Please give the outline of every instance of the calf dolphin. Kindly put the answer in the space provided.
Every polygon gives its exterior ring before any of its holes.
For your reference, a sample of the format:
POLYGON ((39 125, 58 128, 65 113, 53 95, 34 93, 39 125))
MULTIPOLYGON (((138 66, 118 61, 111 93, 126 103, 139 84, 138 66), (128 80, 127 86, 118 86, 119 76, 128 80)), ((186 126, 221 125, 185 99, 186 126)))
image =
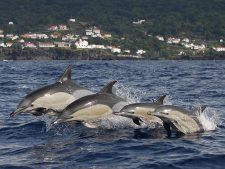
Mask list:
POLYGON ((192 111, 189 111, 182 108, 176 106, 166 105, 164 106, 159 107, 154 111, 153 115, 159 118, 163 121, 163 125, 169 137, 171 136, 171 131, 174 131, 178 133, 187 134, 196 132, 200 132, 204 131, 203 128, 202 124, 200 122, 197 117, 200 114, 205 110, 206 106, 199 107, 192 111))
POLYGON ((135 103, 124 106, 120 111, 121 112, 115 112, 114 114, 126 117, 131 118, 135 124, 140 125, 141 125, 141 122, 143 122, 147 124, 155 123, 162 124, 162 120, 155 116, 153 116, 147 115, 151 112, 153 113, 157 107, 164 105, 163 104, 163 102, 166 96, 167 95, 162 95, 164 96, 160 96, 157 100, 152 103, 135 103))
POLYGON ((55 113, 60 111, 64 109, 64 108, 75 100, 87 95, 93 94, 93 92, 88 89, 77 84, 72 81, 71 78, 72 67, 70 64, 64 72, 62 76, 53 84, 45 86, 34 91, 24 97, 18 105, 16 110, 9 115, 12 117, 18 114, 28 112, 32 113, 34 115, 39 116, 43 114, 55 115, 55 113))
POLYGON ((118 81, 112 81, 107 85, 99 92, 95 94, 83 97, 75 101, 69 105, 62 111, 58 117, 58 119, 52 124, 56 124, 68 121, 72 121, 81 122, 86 126, 95 128, 97 126, 91 126, 90 124, 94 121, 98 120, 106 115, 112 114, 112 112, 117 111, 118 111, 128 103, 122 98, 112 93, 112 89, 113 85, 118 81))

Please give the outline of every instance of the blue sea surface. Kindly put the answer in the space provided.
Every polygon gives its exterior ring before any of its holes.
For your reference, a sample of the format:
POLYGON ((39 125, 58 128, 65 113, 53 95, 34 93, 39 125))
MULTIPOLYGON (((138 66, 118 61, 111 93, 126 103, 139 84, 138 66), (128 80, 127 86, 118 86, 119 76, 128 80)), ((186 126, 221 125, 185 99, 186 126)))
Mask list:
POLYGON ((160 168, 167 169, 171 168, 180 169, 195 169, 199 168, 210 169, 225 169, 225 61, 4 61, 0 61, 0 114, 0 168, 17 168, 21 169, 32 168, 85 168, 95 169, 116 168, 121 169, 152 168, 156 169, 160 168), (85 127, 80 124, 68 123, 51 127, 50 124, 54 119, 47 116, 39 117, 32 116, 31 114, 22 114, 10 119, 9 114, 14 110, 21 99, 27 94, 33 90, 48 84, 54 83, 60 76, 69 64, 73 65, 73 70, 72 77, 77 83, 96 91, 100 90, 105 84, 112 80, 117 80, 118 82, 115 86, 115 92, 131 102, 150 102, 154 99, 163 94, 167 94, 166 103, 180 106, 188 109, 192 109, 197 106, 202 105, 207 105, 205 125, 208 129, 207 132, 177 137, 167 138, 165 133, 158 133, 157 129, 141 130, 143 129, 126 128, 90 129, 85 127), (216 126, 215 130, 211 130, 215 124, 216 126))

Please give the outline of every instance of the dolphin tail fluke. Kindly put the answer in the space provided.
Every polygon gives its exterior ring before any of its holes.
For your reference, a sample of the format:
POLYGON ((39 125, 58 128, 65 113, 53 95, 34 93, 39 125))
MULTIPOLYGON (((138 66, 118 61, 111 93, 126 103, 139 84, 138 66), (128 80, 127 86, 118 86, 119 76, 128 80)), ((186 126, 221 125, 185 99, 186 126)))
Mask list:
POLYGON ((167 95, 161 95, 163 96, 159 96, 155 102, 156 104, 163 105, 164 100, 167 95))
POLYGON ((193 112, 193 113, 197 115, 201 115, 206 108, 208 106, 202 105, 204 106, 200 106, 194 109, 193 112))
POLYGON ((112 81, 110 82, 102 88, 99 92, 100 93, 107 93, 112 94, 112 89, 113 85, 118 81, 112 81))
POLYGON ((58 82, 62 83, 63 82, 68 81, 66 80, 71 80, 72 69, 72 65, 69 65, 66 69, 63 74, 59 79, 58 82))

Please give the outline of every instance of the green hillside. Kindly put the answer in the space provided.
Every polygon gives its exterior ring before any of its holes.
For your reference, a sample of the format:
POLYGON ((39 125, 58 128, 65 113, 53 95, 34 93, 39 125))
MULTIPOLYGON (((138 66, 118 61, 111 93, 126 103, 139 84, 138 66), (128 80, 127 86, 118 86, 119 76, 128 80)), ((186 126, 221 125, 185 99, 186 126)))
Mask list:
POLYGON ((0 28, 4 29, 7 31, 15 31, 19 32, 45 30, 46 27, 52 24, 65 23, 72 17, 80 21, 86 22, 92 25, 95 25, 106 31, 112 32, 113 34, 126 37, 127 36, 139 37, 145 34, 158 35, 158 34, 167 36, 171 35, 175 35, 193 37, 198 37, 201 39, 211 39, 220 38, 225 36, 225 0, 143 0, 62 0, 0 0, 0 28), (134 26, 133 21, 136 21, 140 19, 144 19, 146 20, 145 24, 134 26), (14 21, 14 25, 8 25, 8 21, 14 21))

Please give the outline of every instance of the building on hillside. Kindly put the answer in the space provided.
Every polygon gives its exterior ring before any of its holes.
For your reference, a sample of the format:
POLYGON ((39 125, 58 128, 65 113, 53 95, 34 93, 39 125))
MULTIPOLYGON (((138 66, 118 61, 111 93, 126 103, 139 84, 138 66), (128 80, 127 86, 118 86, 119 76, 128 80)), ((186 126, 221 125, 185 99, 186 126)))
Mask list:
POLYGON ((0 43, 0 47, 6 47, 5 43, 1 41, 0 43))
POLYGON ((186 38, 185 37, 182 41, 182 42, 189 43, 190 41, 190 39, 186 38))
POLYGON ((74 22, 72 23, 76 22, 76 19, 71 19, 73 18, 69 19, 69 22, 74 22))
POLYGON ((48 39, 49 38, 47 34, 39 33, 33 35, 36 36, 37 39, 48 39))
POLYGON ((61 30, 62 31, 69 30, 69 27, 68 29, 67 25, 60 24, 58 27, 60 31, 61 30))
POLYGON ((39 48, 54 48, 55 46, 53 43, 49 42, 39 42, 38 45, 39 48))
POLYGON ((170 44, 179 44, 181 40, 179 39, 181 38, 177 38, 171 37, 169 39, 168 37, 167 43, 170 44))
POLYGON ((15 24, 11 21, 7 23, 10 25, 14 25, 15 24))
POLYGON ((75 43, 75 46, 78 48, 85 49, 83 48, 88 48, 88 41, 80 39, 75 43))
POLYGON ((6 45, 6 47, 12 47, 13 43, 11 42, 7 42, 6 45))
POLYGON ((0 30, 0 34, 3 34, 4 32, 1 28, 0 30))
POLYGON ((20 39, 19 41, 18 39, 18 43, 25 43, 25 40, 24 39, 20 39))
POLYGON ((101 33, 100 29, 95 26, 93 28, 93 33, 97 34, 101 34, 101 33))
POLYGON ((160 41, 165 41, 163 36, 161 36, 157 35, 156 38, 160 41))
POLYGON ((104 33, 104 38, 111 38, 112 36, 112 34, 110 33, 106 33, 105 35, 104 33))
POLYGON ((26 42, 24 45, 24 48, 37 48, 37 47, 34 43, 30 42, 26 42))
POLYGON ((139 55, 142 55, 146 53, 146 51, 141 49, 139 49, 139 51, 138 49, 136 53, 139 55))
POLYGON ((218 52, 225 52, 225 46, 219 46, 217 47, 213 47, 214 50, 218 52))
POLYGON ((67 34, 62 37, 62 41, 76 41, 77 39, 74 34, 67 34))
POLYGON ((132 52, 128 49, 127 49, 123 51, 125 52, 123 53, 129 54, 132 52))
POLYGON ((4 38, 5 37, 4 34, 0 34, 0 38, 4 38))
POLYGON ((112 53, 121 53, 121 49, 117 47, 111 46, 107 46, 106 48, 111 50, 112 53))
POLYGON ((49 27, 48 30, 53 31, 57 31, 59 29, 57 25, 53 25, 49 27))
POLYGON ((50 38, 55 39, 61 38, 61 34, 59 32, 55 32, 51 34, 50 37, 50 38))
POLYGON ((53 43, 57 46, 55 47, 64 48, 70 48, 71 47, 71 43, 65 42, 55 42, 53 43))

